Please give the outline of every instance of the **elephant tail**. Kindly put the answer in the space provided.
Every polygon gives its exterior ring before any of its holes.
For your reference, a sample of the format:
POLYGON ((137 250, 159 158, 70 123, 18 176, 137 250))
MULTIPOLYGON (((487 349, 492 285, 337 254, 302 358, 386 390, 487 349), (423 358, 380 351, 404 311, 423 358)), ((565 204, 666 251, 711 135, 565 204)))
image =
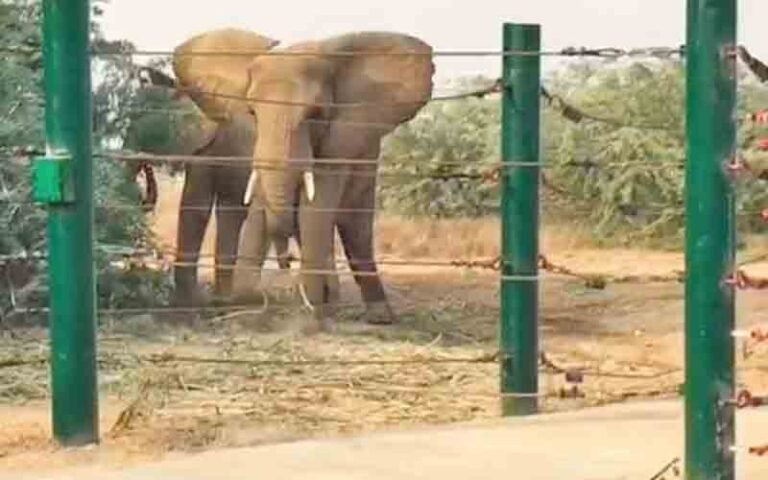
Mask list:
POLYGON ((144 197, 142 204, 146 210, 152 210, 156 205, 158 198, 158 189, 157 182, 153 168, 150 163, 143 161, 139 164, 139 169, 145 175, 146 188, 144 197))
MULTIPOLYGON (((177 83, 175 79, 156 68, 152 67, 140 67, 138 73, 140 83, 143 88, 150 87, 159 87, 177 90, 177 83)), ((142 204, 145 210, 152 210, 156 205, 158 198, 158 187, 156 177, 152 166, 149 162, 141 161, 137 169, 144 174, 146 184, 144 197, 142 204)), ((174 98, 179 97, 179 92, 175 91, 174 98)))

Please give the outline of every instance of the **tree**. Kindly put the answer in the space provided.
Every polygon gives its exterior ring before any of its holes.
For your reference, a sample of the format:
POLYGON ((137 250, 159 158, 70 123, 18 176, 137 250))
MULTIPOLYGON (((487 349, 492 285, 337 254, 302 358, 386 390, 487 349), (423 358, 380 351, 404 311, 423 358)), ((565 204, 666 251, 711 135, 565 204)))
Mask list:
MULTIPOLYGON (((10 281, 0 283, 0 306, 5 310, 9 307, 10 289, 46 285, 40 264, 14 260, 18 257, 40 255, 46 250, 45 210, 31 203, 30 158, 23 150, 42 151, 44 146, 41 37, 40 30, 41 4, 39 0, 0 1, 0 44, 16 52, 0 54, 0 114, 4 118, 0 125, 0 153, 3 157, 0 167, 0 219, 7 227, 0 234, 0 255, 6 257, 1 273, 10 281)), ((107 307, 124 305, 119 283, 125 281, 136 282, 136 275, 154 288, 153 296, 164 289, 163 277, 146 269, 124 271, 112 265, 115 256, 105 253, 116 245, 125 249, 151 245, 152 241, 146 220, 140 207, 139 194, 134 179, 130 178, 122 166, 99 156, 95 160, 96 239, 99 245, 97 259, 100 305, 107 307)), ((127 57, 108 57, 98 61, 94 68, 97 73, 106 72, 94 93, 94 138, 96 150, 120 143, 125 130, 121 108, 132 95, 133 68, 127 57)), ((95 44, 108 44, 98 28, 101 1, 94 5, 93 40, 95 44)), ((146 304, 151 298, 145 297, 134 301, 146 304)), ((125 42, 116 42, 122 48, 131 47, 125 42)), ((34 301, 31 296, 27 305, 33 305, 34 301)), ((36 300, 45 301, 44 295, 36 300)))

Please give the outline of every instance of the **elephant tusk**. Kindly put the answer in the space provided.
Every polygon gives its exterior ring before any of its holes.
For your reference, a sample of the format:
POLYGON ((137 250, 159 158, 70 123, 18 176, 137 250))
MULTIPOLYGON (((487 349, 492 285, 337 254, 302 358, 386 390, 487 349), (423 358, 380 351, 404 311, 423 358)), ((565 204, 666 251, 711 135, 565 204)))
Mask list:
POLYGON ((310 311, 314 311, 314 308, 309 300, 307 296, 304 288, 303 283, 299 282, 299 291, 303 301, 305 305, 310 311))
POLYGON ((249 206, 252 200, 258 177, 258 171, 254 169, 251 173, 249 179, 245 193, 243 199, 243 203, 245 206, 249 206))
POLYGON ((310 171, 305 171, 303 176, 304 178, 304 183, 308 200, 311 202, 314 200, 315 194, 315 184, 314 173, 310 171))

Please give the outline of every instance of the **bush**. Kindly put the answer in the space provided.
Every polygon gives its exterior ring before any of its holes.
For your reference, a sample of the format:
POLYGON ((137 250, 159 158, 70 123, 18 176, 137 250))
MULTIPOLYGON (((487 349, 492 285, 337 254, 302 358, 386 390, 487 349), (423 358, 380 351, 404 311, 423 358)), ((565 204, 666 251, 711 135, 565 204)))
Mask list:
MULTIPOLYGON (((383 176, 380 183, 379 204, 386 210, 409 216, 427 215, 444 218, 457 217, 476 217, 486 215, 497 210, 498 194, 496 187, 490 182, 471 179, 434 180, 425 176, 448 176, 459 173, 482 174, 490 171, 491 165, 499 162, 500 103, 494 99, 469 99, 453 102, 433 103, 424 108, 415 119, 399 128, 384 141, 382 157, 384 167, 392 176, 383 176)), ((457 82, 457 88, 466 91, 478 89, 479 85, 488 86, 492 81, 479 79, 457 82)))
MULTIPOLYGON (((592 228, 596 241, 613 244, 649 242, 680 246, 684 230, 685 91, 684 70, 679 63, 667 62, 636 63, 596 67, 589 63, 575 63, 546 81, 549 90, 577 108, 608 121, 584 119, 576 123, 563 117, 555 105, 542 104, 542 160, 545 164, 542 194, 545 210, 558 222, 582 222, 592 228)), ((387 170, 407 174, 438 174, 487 171, 488 165, 500 161, 499 98, 430 104, 411 122, 399 128, 384 142, 383 157, 387 170), (463 162, 463 167, 452 166, 453 162, 463 162)), ((390 212, 407 215, 428 215, 441 217, 484 216, 497 211, 498 189, 479 181, 384 178, 380 187, 380 205, 390 212)), ((746 232, 765 232, 765 225, 756 213, 768 203, 768 191, 759 182, 740 182, 738 189, 739 226, 746 232)), ((741 84, 739 112, 745 114, 768 106, 768 92, 749 82, 741 84)), ((745 123, 741 129, 742 153, 756 163, 761 155, 755 149, 755 138, 768 134, 768 127, 745 123)), ((482 82, 473 79, 463 84, 464 89, 482 82)))

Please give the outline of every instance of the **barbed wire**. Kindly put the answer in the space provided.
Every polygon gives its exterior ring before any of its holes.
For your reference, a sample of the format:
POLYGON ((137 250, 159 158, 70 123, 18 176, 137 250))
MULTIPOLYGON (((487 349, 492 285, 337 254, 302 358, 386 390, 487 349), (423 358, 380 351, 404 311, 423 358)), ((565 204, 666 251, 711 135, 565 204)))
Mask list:
POLYGON ((543 255, 539 255, 539 268, 548 272, 575 278, 582 280, 588 288, 603 289, 610 283, 656 283, 675 282, 679 283, 684 281, 684 272, 678 271, 663 275, 617 275, 601 273, 590 273, 578 272, 571 268, 561 265, 553 263, 543 255))
MULTIPOLYGON (((328 51, 316 50, 302 51, 257 49, 253 50, 234 49, 230 50, 219 50, 179 51, 144 49, 128 49, 120 50, 91 48, 89 54, 96 57, 170 56, 185 57, 235 56, 312 57, 350 57, 373 56, 396 57, 508 57, 512 56, 573 57, 589 57, 611 59, 645 57, 659 59, 668 59, 684 55, 685 46, 676 47, 652 47, 630 48, 603 47, 599 48, 583 47, 568 47, 557 50, 541 50, 537 51, 519 50, 436 50, 429 52, 353 51, 328 51)), ((0 50, 0 54, 9 55, 33 55, 42 53, 42 49, 23 46, 2 46, 0 50)))
POLYGON ((741 290, 768 290, 768 278, 762 278, 749 275, 742 270, 738 270, 724 281, 725 284, 741 290))
POLYGON ((739 409, 756 408, 768 405, 768 396, 757 396, 753 394, 748 390, 745 389, 738 392, 735 398, 727 403, 729 403, 739 409))
POLYGON ((755 348, 759 345, 768 342, 768 330, 761 327, 756 327, 746 330, 734 330, 732 333, 733 338, 742 340, 741 350, 743 359, 747 360, 752 357, 755 348))
MULTIPOLYGON (((126 150, 105 150, 93 152, 94 157, 108 160, 132 163, 148 162, 154 164, 185 164, 215 166, 240 166, 272 171, 281 171, 301 169, 316 165, 325 166, 341 166, 354 167, 359 166, 416 165, 424 163, 417 159, 389 158, 380 159, 360 158, 297 158, 293 159, 245 156, 220 156, 157 154, 147 152, 126 150)), ((433 168, 462 167, 490 170, 510 168, 541 168, 545 169, 568 168, 598 169, 603 168, 624 168, 638 165, 650 168, 666 169, 671 167, 683 169, 685 161, 681 159, 667 160, 618 160, 614 161, 570 160, 556 163, 544 162, 530 162, 503 160, 497 162, 441 161, 429 166, 433 168)), ((4 156, 0 148, 0 158, 30 161, 37 156, 43 156, 44 152, 34 149, 20 149, 15 152, 7 152, 4 156)), ((454 175, 454 173, 443 173, 425 172, 424 175, 454 175)), ((421 172, 401 172, 410 175, 419 175, 421 172)), ((400 171, 385 171, 384 173, 400 174, 400 171)))
POLYGON ((671 474, 673 478, 680 478, 682 473, 680 467, 681 459, 676 457, 665 465, 661 470, 652 476, 649 480, 666 480, 668 474, 671 474))
POLYGON ((474 357, 421 357, 390 359, 329 359, 325 358, 307 359, 283 360, 222 358, 189 356, 184 356, 167 353, 138 357, 142 360, 151 363, 184 363, 207 364, 221 364, 255 366, 274 366, 278 367, 295 366, 322 366, 326 365, 343 366, 398 366, 420 364, 469 364, 498 363, 504 356, 499 352, 493 352, 474 357))
POLYGON ((230 100, 255 104, 260 104, 297 107, 304 107, 330 109, 355 109, 418 105, 430 103, 454 101, 475 98, 482 98, 490 94, 500 93, 502 89, 501 83, 497 82, 490 86, 467 92, 421 99, 377 102, 308 102, 272 99, 205 91, 200 89, 177 86, 175 89, 180 92, 200 96, 230 100))
POLYGON ((338 169, 326 168, 315 172, 319 175, 328 176, 360 177, 368 178, 375 177, 431 179, 439 181, 458 180, 479 180, 491 183, 497 182, 503 173, 501 168, 516 166, 520 164, 504 163, 488 164, 480 163, 474 166, 468 163, 451 162, 451 164, 439 164, 432 168, 442 168, 462 166, 476 168, 478 172, 409 171, 377 168, 382 162, 378 160, 364 159, 270 159, 246 157, 230 157, 183 155, 158 155, 139 153, 110 153, 97 155, 100 157, 117 161, 160 163, 213 166, 240 166, 262 171, 304 171, 314 166, 339 167, 338 169), (375 167, 373 168, 354 168, 356 167, 375 167))
MULTIPOLYGON (((203 165, 215 166, 228 165, 250 166, 256 169, 275 171, 303 169, 314 165, 331 166, 375 166, 420 164, 418 160, 389 159, 317 158, 292 159, 242 156, 163 155, 142 152, 120 151, 95 152, 96 157, 118 161, 131 162, 140 162, 203 165)), ((637 165, 652 168, 666 169, 671 167, 680 168, 684 167, 684 160, 626 160, 610 161, 572 160, 556 163, 540 162, 502 161, 496 162, 442 161, 430 166, 434 168, 461 167, 481 168, 488 170, 489 174, 493 171, 508 168, 578 168, 589 169, 612 168, 624 168, 637 165)), ((460 173, 436 174, 432 172, 425 172, 425 175, 463 175, 460 173)), ((399 171, 385 171, 384 174, 399 174, 399 171)), ((411 175, 420 175, 420 172, 402 172, 411 175)))
MULTIPOLYGON (((249 261, 287 261, 292 264, 298 260, 291 255, 285 257, 268 255, 261 258, 248 256, 225 256, 158 249, 146 249, 126 247, 103 246, 96 249, 116 257, 136 261, 145 265, 153 264, 166 268, 173 266, 178 267, 193 267, 227 270, 243 269, 266 272, 275 270, 270 267, 246 265, 219 265, 203 262, 178 262, 163 260, 168 257, 179 258, 214 259, 220 261, 230 261, 238 259, 249 261)), ((677 270, 668 274, 623 275, 594 272, 580 272, 564 265, 552 262, 544 255, 539 255, 538 267, 548 273, 582 280, 588 288, 603 289, 610 283, 646 283, 683 282, 685 278, 685 271, 677 270)), ((485 258, 467 259, 401 259, 383 258, 367 260, 334 258, 332 264, 339 265, 350 262, 391 266, 447 267, 456 268, 481 269, 499 272, 510 263, 499 256, 485 258)), ((768 279, 751 276, 739 269, 735 274, 726 279, 723 283, 742 289, 768 289, 768 279)), ((47 256, 41 252, 22 252, 15 255, 0 255, 0 264, 17 261, 28 262, 47 261, 47 256)), ((309 269, 297 271, 310 274, 325 274, 371 276, 382 275, 377 272, 363 272, 309 269)), ((739 262, 739 267, 759 263, 768 258, 768 253, 739 262)), ((501 278, 539 280, 540 276, 507 276, 501 278)), ((234 207, 242 211, 247 207, 234 207)), ((207 211, 209 207, 198 207, 207 211)))
POLYGON ((745 123, 751 123, 759 125, 763 125, 768 124, 768 110, 759 110, 761 111, 751 112, 747 113, 741 120, 745 123))
POLYGON ((750 455, 761 457, 768 455, 768 444, 764 445, 752 446, 743 447, 745 446, 734 446, 730 448, 731 452, 736 453, 747 453, 750 455))
MULTIPOLYGON (((543 255, 539 256, 539 269, 554 275, 575 278, 584 282, 586 287, 594 289, 605 289, 608 284, 683 282, 685 273, 678 271, 664 275, 620 275, 591 272, 580 272, 562 265, 554 264, 543 255)), ((432 260, 404 259, 375 259, 362 261, 362 263, 369 264, 387 266, 408 266, 457 268, 486 270, 494 272, 501 272, 511 261, 505 261, 499 256, 487 258, 473 259, 432 260)), ((150 259, 144 263, 151 263, 155 262, 159 265, 167 267, 193 267, 223 270, 236 270, 266 272, 283 272, 283 270, 263 266, 243 265, 218 265, 202 262, 166 262, 150 259)), ((350 270, 338 270, 307 268, 301 268, 294 271, 299 273, 369 277, 375 277, 385 275, 380 272, 365 272, 350 270)), ((542 277, 538 275, 500 275, 501 280, 516 281, 539 281, 542 277)), ((347 260, 341 259, 334 259, 332 263, 338 265, 348 262, 355 263, 361 263, 358 259, 347 260)), ((262 260, 286 261, 295 261, 295 259, 278 257, 268 257, 262 260)), ((252 257, 238 257, 247 260, 257 260, 252 257)), ((180 258, 178 253, 174 258, 180 258)))
POLYGON ((675 127, 669 125, 634 123, 625 121, 620 119, 596 114, 588 112, 581 108, 575 106, 571 103, 565 100, 561 95, 550 93, 546 88, 541 87, 541 95, 545 100, 547 105, 559 112, 564 118, 574 123, 580 123, 584 120, 607 124, 619 128, 629 128, 642 130, 665 131, 670 131, 675 130, 675 127))
MULTIPOLYGON (((145 355, 114 354, 100 355, 98 361, 102 363, 131 360, 141 362, 157 364, 178 363, 226 365, 287 367, 330 366, 387 366, 457 364, 491 364, 498 363, 509 357, 499 350, 474 356, 462 357, 430 356, 418 355, 404 358, 370 359, 308 358, 298 358, 288 359, 213 357, 174 354, 169 352, 145 355)), ((594 368, 582 367, 564 368, 556 366, 543 352, 539 359, 539 373, 564 375, 565 382, 571 384, 583 383, 585 377, 620 379, 654 380, 680 372, 683 369, 668 369, 658 373, 646 374, 617 373, 594 368)), ((12 368, 49 362, 48 357, 42 355, 29 358, 0 359, 0 368, 12 368)), ((625 392, 624 395, 637 396, 641 392, 625 392)), ((529 397, 542 396, 542 394, 521 394, 529 397)))
POLYGON ((737 55, 748 67, 759 80, 763 82, 768 81, 768 66, 755 57, 751 55, 747 48, 740 44, 737 49, 737 55))
MULTIPOLYGON (((563 117, 575 123, 579 123, 584 120, 610 124, 614 127, 664 131, 676 130, 674 126, 655 124, 637 124, 606 116, 590 113, 568 101, 558 94, 552 94, 546 87, 541 87, 540 93, 545 100, 547 105, 559 112, 563 117)), ((336 123, 363 128, 375 128, 385 130, 393 129, 399 125, 373 122, 362 122, 339 120, 309 119, 304 121, 313 124, 321 124, 336 123)), ((501 93, 502 79, 496 79, 492 84, 474 92, 465 92, 455 95, 440 97, 445 100, 459 100, 467 98, 481 98, 490 93, 501 93)), ((138 113, 150 113, 174 115, 189 116, 199 115, 199 113, 190 111, 135 107, 129 107, 127 111, 134 111, 138 113)))
POLYGON ((746 176, 757 181, 768 181, 768 169, 758 169, 752 166, 752 165, 743 155, 736 155, 727 164, 726 169, 730 174, 736 178, 746 176))
MULTIPOLYGON (((388 130, 393 129, 401 125, 379 122, 354 121, 350 120, 312 119, 304 119, 304 123, 313 124, 333 124, 373 129, 388 130)), ((180 109, 169 109, 136 107, 130 106, 125 108, 125 112, 134 113, 161 114, 163 115, 189 117, 189 116, 205 118, 203 114, 197 111, 193 111, 180 109)))
MULTIPOLYGON (((263 206, 220 206, 212 207, 201 205, 183 205, 179 207, 179 211, 199 211, 206 212, 214 210, 224 212, 243 212, 249 209, 258 211, 281 212, 297 212, 301 211, 323 213, 384 213, 380 208, 326 208, 306 206, 267 207, 263 206)), ((622 205, 620 210, 631 209, 623 214, 628 217, 633 217, 641 214, 658 213, 670 215, 670 209, 678 209, 674 216, 685 217, 685 208, 681 205, 650 204, 643 206, 643 210, 633 213, 637 209, 631 205, 622 205)), ((14 197, 12 198, 0 198, 0 205, 17 208, 24 207, 32 207, 42 209, 46 206, 22 197, 14 197)), ((98 204, 94 207, 98 210, 114 212, 125 211, 135 211, 143 207, 137 203, 113 203, 109 202, 105 204, 98 204)), ((734 214, 739 218, 756 218, 768 223, 768 209, 744 209, 734 214)), ((569 213, 591 216, 595 213, 594 208, 587 207, 580 209, 571 206, 563 207, 555 205, 556 209, 566 208, 569 213)), ((471 179, 491 180, 496 181, 496 176, 480 174, 476 177, 472 174, 471 179)), ((570 199, 578 198, 569 192, 563 192, 570 199)), ((466 178, 466 175, 460 175, 459 178, 466 178)), ((761 256, 756 261, 760 261, 761 256)))

